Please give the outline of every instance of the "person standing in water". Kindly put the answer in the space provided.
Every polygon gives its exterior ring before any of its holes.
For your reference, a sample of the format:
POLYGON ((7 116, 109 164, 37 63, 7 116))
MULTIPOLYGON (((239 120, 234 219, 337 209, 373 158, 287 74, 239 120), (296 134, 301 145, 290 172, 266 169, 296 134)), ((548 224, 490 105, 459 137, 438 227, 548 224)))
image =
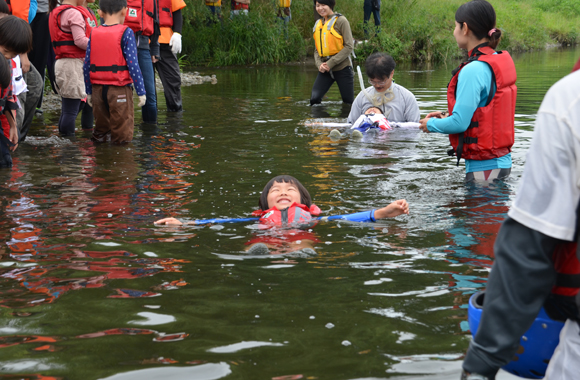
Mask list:
POLYGON ((418 122, 420 119, 420 112, 415 96, 407 89, 393 82, 393 78, 396 65, 395 61, 390 55, 383 53, 374 53, 367 58, 365 65, 366 73, 369 78, 369 83, 371 86, 360 92, 353 103, 347 122, 352 124, 371 107, 377 107, 387 119, 392 122, 418 122))
POLYGON ((158 72, 163 86, 167 109, 169 112, 178 112, 183 110, 181 92, 181 74, 177 54, 181 53, 182 47, 182 36, 181 36, 183 21, 182 10, 187 4, 182 0, 159 0, 159 15, 160 35, 158 40, 160 47, 160 58, 154 65, 158 72))
POLYGON ((457 165, 462 157, 466 161, 466 182, 477 180, 489 181, 495 179, 505 179, 510 175, 512 163, 511 148, 514 142, 514 123, 517 88, 515 84, 517 77, 514 63, 508 52, 495 50, 501 38, 502 32, 496 28, 496 14, 491 4, 484 0, 474 0, 460 6, 455 15, 455 29, 453 33, 459 47, 468 51, 469 58, 452 72, 452 78, 448 86, 447 94, 449 118, 441 118, 442 112, 431 112, 421 122, 421 131, 448 134, 453 150, 449 151, 450 155, 457 155, 457 165))
POLYGON ((497 236, 494 247, 495 260, 488 280, 480 323, 476 334, 471 342, 463 363, 462 380, 494 380, 499 369, 511 361, 517 353, 521 362, 523 355, 530 354, 530 350, 519 351, 520 340, 525 333, 528 344, 540 345, 539 352, 544 353, 545 342, 550 331, 545 327, 526 333, 543 306, 557 305, 558 314, 566 314, 566 322, 559 336, 559 343, 552 357, 538 356, 532 358, 544 362, 549 361, 544 380, 559 380, 578 379, 580 372, 580 252, 577 245, 580 238, 580 160, 580 60, 573 72, 553 85, 546 94, 537 113, 534 133, 516 198, 497 236))
POLYGON ((334 12, 335 0, 316 0, 316 9, 321 18, 314 24, 314 39, 316 48, 314 52, 315 63, 319 72, 312 89, 310 105, 320 104, 324 96, 336 80, 343 102, 347 104, 352 104, 354 100, 354 75, 350 56, 353 52, 354 42, 349 22, 343 15, 334 12))

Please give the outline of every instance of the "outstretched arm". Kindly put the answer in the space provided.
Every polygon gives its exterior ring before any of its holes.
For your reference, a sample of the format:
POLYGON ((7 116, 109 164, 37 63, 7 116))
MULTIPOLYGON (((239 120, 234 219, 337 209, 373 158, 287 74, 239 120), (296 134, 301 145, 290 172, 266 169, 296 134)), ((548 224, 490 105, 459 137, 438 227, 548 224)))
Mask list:
POLYGON ((165 218, 158 220, 153 223, 156 225, 183 225, 183 223, 177 219, 172 217, 168 218, 165 218))
POLYGON ((409 214, 409 205, 405 199, 402 199, 395 201, 383 208, 375 210, 374 216, 376 220, 386 218, 390 218, 398 216, 404 214, 409 214))
POLYGON ((395 217, 402 214, 409 214, 409 206, 406 200, 402 199, 393 202, 384 208, 373 210, 344 215, 336 215, 320 218, 323 220, 346 220, 354 222, 376 222, 377 220, 391 217, 395 217))

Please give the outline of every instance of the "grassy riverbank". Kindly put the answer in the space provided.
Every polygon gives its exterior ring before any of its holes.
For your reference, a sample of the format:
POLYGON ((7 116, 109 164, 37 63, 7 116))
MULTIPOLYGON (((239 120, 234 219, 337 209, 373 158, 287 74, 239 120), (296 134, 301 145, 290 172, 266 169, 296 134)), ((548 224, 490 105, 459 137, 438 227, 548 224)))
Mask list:
MULTIPOLYGON (((292 20, 288 27, 288 39, 275 19, 274 0, 252 0, 250 17, 237 17, 232 21, 229 17, 229 0, 223 0, 223 21, 207 22, 211 18, 202 0, 185 0, 189 4, 184 10, 184 49, 185 59, 189 64, 214 66, 252 64, 270 64, 296 61, 313 52, 312 29, 314 21, 313 2, 309 0, 294 0, 292 6, 292 20)), ((383 0, 381 12, 382 30, 378 33, 372 33, 367 43, 358 45, 356 52, 361 60, 374 51, 388 51, 397 61, 439 61, 462 55, 452 36, 455 9, 466 0, 435 1, 431 0, 383 0)), ((492 0, 498 19, 498 27, 504 32, 500 48, 515 51, 543 49, 550 45, 575 44, 580 42, 580 2, 576 0, 492 0)), ((364 40, 363 17, 363 0, 337 0, 335 11, 348 17, 355 40, 364 40)))

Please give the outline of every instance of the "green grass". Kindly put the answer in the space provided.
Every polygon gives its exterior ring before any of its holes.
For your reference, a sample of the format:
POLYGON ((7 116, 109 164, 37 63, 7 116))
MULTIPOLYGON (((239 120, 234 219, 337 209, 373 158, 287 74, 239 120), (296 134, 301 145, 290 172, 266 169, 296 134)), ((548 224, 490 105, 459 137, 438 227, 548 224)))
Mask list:
MULTIPOLYGON (((186 0, 184 32, 184 53, 188 55, 188 61, 195 65, 213 65, 269 64, 295 61, 313 52, 312 29, 314 22, 313 2, 309 0, 293 0, 291 20, 287 40, 276 22, 274 0, 252 0, 250 17, 229 19, 229 0, 223 0, 223 22, 207 26, 208 11, 201 0, 186 0)), ((465 0, 383 0, 381 12, 382 29, 378 32, 373 31, 367 43, 358 45, 356 51, 357 55, 362 60, 375 51, 387 51, 398 61, 440 61, 450 58, 462 56, 452 35, 455 11, 465 0)), ((497 25, 504 33, 499 47, 513 52, 542 49, 552 45, 576 44, 580 42, 580 0, 492 0, 497 16, 497 25)), ((349 20, 355 40, 365 40, 363 24, 363 0, 337 0, 335 11, 345 15, 349 20)))

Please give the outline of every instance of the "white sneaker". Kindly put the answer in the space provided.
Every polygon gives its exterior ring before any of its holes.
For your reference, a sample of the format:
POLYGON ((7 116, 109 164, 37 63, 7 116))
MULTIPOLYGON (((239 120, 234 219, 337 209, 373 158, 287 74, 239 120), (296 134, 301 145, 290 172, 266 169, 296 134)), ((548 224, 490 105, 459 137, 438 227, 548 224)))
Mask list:
POLYGON ((363 137, 363 133, 358 130, 353 130, 351 138, 356 139, 362 139, 363 137))
POLYGON ((330 132, 329 137, 330 138, 333 140, 337 140, 343 137, 340 131, 336 129, 335 129, 330 132))

